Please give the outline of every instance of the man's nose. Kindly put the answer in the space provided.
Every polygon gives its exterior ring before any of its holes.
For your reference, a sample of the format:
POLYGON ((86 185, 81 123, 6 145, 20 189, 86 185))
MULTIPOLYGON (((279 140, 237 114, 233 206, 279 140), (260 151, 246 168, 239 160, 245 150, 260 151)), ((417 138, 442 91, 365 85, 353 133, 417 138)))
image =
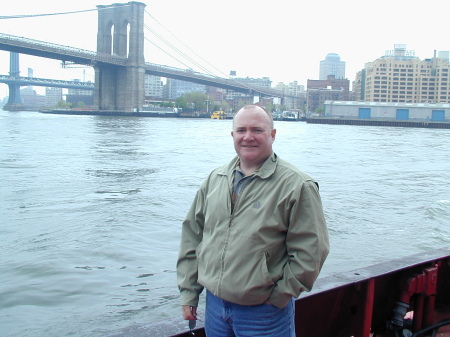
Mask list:
POLYGON ((244 138, 246 140, 251 140, 253 139, 253 135, 251 131, 247 131, 246 133, 245 131, 244 138))

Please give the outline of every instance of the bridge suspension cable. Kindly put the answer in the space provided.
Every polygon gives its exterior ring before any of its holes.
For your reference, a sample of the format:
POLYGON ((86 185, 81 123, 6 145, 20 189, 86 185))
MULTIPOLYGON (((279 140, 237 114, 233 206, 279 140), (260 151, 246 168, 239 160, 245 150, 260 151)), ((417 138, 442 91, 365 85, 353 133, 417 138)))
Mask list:
MULTIPOLYGON (((171 48, 177 52, 181 55, 185 57, 191 62, 204 71, 211 75, 213 75, 212 73, 208 71, 208 70, 184 53, 153 30, 146 25, 144 25, 145 28, 158 38, 165 43, 171 48)), ((170 53, 166 51, 158 45, 149 39, 149 38, 145 37, 145 39, 166 54, 175 60, 179 62, 188 68, 190 68, 191 67, 170 53)))
MULTIPOLYGON (((87 9, 83 10, 65 12, 53 13, 33 14, 14 15, 4 16, 0 16, 0 19, 19 19, 24 18, 39 17, 48 16, 63 15, 81 13, 94 11, 103 10, 103 9, 117 6, 117 4, 115 5, 102 6, 102 8, 87 9)), ((129 4, 124 4, 122 5, 126 6, 129 4)))
POLYGON ((4 16, 0 16, 0 19, 18 19, 22 18, 39 17, 48 16, 61 15, 79 13, 92 11, 96 11, 98 9, 91 9, 87 10, 84 10, 68 12, 54 13, 39 14, 19 15, 4 16))
MULTIPOLYGON (((145 13, 149 16, 156 22, 168 33, 197 57, 214 69, 223 76, 249 89, 252 89, 245 83, 243 83, 233 78, 226 74, 225 74, 200 56, 188 46, 174 35, 155 18, 147 11, 145 9, 145 13)), ((215 74, 194 60, 158 34, 153 30, 146 25, 143 26, 149 31, 166 44, 181 55, 187 58, 191 62, 197 66, 209 75, 216 76, 215 74)), ((184 62, 178 59, 171 54, 164 50, 153 42, 146 38, 144 38, 148 41, 163 52, 185 66, 189 68, 184 62)))
MULTIPOLYGON (((210 75, 215 75, 205 67, 190 57, 185 53, 175 46, 166 39, 157 33, 152 29, 145 24, 145 28, 172 49, 177 52, 182 56, 210 75)), ((185 44, 172 33, 165 27, 155 18, 149 13, 146 10, 145 12, 168 33, 185 47, 196 56, 220 73, 223 73, 213 66, 201 57, 194 51, 185 44)), ((177 61, 188 67, 190 67, 183 62, 167 52, 163 50, 163 49, 147 39, 147 40, 153 44, 158 48, 173 58, 177 61)))

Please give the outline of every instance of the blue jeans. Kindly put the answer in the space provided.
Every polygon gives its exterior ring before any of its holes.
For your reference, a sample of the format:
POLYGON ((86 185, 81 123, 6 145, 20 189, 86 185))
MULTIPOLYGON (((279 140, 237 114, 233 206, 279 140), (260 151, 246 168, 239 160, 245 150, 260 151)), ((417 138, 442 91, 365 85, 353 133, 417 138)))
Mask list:
POLYGON ((294 314, 295 307, 293 297, 287 306, 281 309, 269 304, 265 304, 252 306, 246 306, 233 303, 223 300, 213 295, 210 291, 206 291, 205 329, 207 337, 260 337, 264 336, 283 337, 295 337, 294 314))

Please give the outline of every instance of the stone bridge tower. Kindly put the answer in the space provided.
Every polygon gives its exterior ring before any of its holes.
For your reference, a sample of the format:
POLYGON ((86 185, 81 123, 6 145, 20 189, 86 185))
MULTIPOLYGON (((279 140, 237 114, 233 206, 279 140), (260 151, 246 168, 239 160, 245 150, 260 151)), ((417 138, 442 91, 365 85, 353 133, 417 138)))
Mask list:
POLYGON ((133 1, 126 3, 117 3, 110 6, 98 5, 98 19, 97 52, 114 56, 127 57, 126 66, 116 66, 101 64, 95 64, 95 77, 94 104, 100 110, 117 110, 129 112, 141 109, 144 103, 144 86, 145 70, 144 47, 144 10, 146 5, 140 2, 133 1))
MULTIPOLYGON (((21 101, 20 94, 20 84, 8 83, 9 91, 9 96, 7 104, 3 108, 3 110, 12 111, 23 110, 24 107, 21 101)), ((9 75, 15 78, 18 78, 20 73, 19 68, 19 53, 15 52, 10 52, 10 70, 9 75)))

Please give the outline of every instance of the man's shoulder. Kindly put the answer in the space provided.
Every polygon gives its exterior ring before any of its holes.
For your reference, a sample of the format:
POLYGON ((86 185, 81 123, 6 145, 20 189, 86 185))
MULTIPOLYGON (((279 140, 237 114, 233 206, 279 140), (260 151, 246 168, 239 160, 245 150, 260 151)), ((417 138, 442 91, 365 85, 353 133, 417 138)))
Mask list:
POLYGON ((215 168, 211 171, 210 172, 206 180, 210 180, 218 176, 226 176, 233 173, 234 167, 236 166, 238 159, 237 155, 228 163, 215 168))
POLYGON ((299 179, 303 181, 314 181, 314 179, 308 174, 301 170, 296 166, 289 162, 280 158, 278 158, 278 162, 276 172, 282 176, 283 177, 287 177, 285 178, 291 177, 295 179, 299 179))
POLYGON ((211 172, 211 175, 215 174, 222 175, 226 175, 232 173, 237 164, 237 163, 239 159, 236 155, 229 163, 222 165, 218 167, 211 172))

